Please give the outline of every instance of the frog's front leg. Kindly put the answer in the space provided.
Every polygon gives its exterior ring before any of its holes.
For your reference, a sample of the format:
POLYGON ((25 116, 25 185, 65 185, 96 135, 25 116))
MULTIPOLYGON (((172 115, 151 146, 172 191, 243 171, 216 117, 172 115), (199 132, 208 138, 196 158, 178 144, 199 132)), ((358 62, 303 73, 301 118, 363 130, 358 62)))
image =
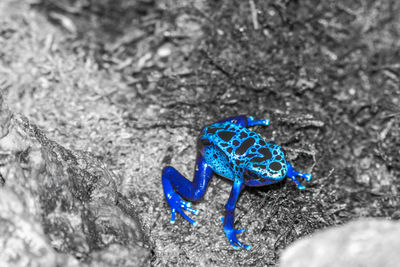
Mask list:
POLYGON ((297 179, 296 177, 300 177, 305 179, 306 181, 310 181, 311 179, 311 174, 296 172, 289 162, 288 164, 287 162, 288 170, 286 176, 290 178, 291 180, 295 182, 299 190, 305 189, 305 186, 300 183, 297 179))
POLYGON ((196 201, 201 199, 213 174, 213 172, 205 161, 203 156, 199 154, 196 161, 195 172, 193 182, 191 182, 187 179, 175 169, 172 167, 168 166, 163 169, 162 176, 162 182, 165 196, 172 212, 170 222, 172 225, 175 221, 175 211, 182 215, 185 219, 195 226, 198 224, 186 215, 182 209, 189 211, 197 215, 199 212, 191 207, 191 203, 181 199, 181 197, 191 201, 196 201))
POLYGON ((221 217, 224 227, 224 231, 228 239, 232 245, 235 249, 239 249, 239 246, 249 250, 252 246, 243 244, 237 239, 236 234, 239 234, 245 231, 245 229, 241 229, 237 230, 233 228, 234 222, 234 212, 236 203, 238 198, 241 191, 244 187, 243 179, 239 178, 236 178, 233 185, 228 201, 225 207, 226 211, 225 214, 225 218, 221 217))
POLYGON ((247 126, 249 127, 253 126, 260 125, 268 126, 270 122, 268 119, 262 120, 254 120, 254 117, 253 116, 249 116, 247 119, 247 126))

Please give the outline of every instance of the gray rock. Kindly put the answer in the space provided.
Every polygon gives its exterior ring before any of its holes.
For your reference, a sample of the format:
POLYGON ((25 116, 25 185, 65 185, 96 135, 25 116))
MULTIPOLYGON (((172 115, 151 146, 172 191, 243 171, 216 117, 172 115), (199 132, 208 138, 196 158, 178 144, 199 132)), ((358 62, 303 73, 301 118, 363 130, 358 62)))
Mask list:
POLYGON ((128 199, 117 191, 114 174, 108 171, 107 167, 88 153, 69 150, 50 140, 34 125, 29 122, 25 117, 12 113, 4 106, 0 94, 0 175, 1 179, 0 204, 0 266, 97 266, 102 262, 107 266, 141 266, 149 264, 150 249, 142 247, 145 242, 141 226, 128 199))
POLYGON ((303 266, 312 267, 337 266, 366 267, 370 266, 391 267, 400 266, 400 222, 381 219, 374 219, 362 219, 348 223, 342 226, 327 229, 314 235, 295 242, 284 251, 281 258, 281 267, 298 267, 303 266))
POLYGON ((9 189, 4 188, 0 188, 0 260, 1 266, 79 266, 79 261, 73 257, 65 254, 56 253, 50 244, 49 240, 44 233, 41 225, 38 219, 33 216, 29 211, 28 205, 26 205, 26 199, 22 199, 14 192, 9 189))

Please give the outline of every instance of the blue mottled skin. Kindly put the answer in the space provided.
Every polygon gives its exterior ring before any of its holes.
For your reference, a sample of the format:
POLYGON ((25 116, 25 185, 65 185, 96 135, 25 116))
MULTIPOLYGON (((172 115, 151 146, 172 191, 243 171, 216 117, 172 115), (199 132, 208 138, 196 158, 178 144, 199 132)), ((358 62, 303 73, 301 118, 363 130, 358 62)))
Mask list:
POLYGON ((237 239, 236 235, 245 231, 244 229, 237 230, 233 228, 235 206, 240 193, 245 186, 261 186, 276 183, 287 177, 294 181, 299 189, 306 188, 295 177, 301 177, 307 181, 311 181, 311 174, 296 172, 286 160, 281 147, 273 142, 266 142, 256 133, 246 128, 252 126, 269 124, 269 120, 254 120, 253 117, 235 116, 207 126, 202 130, 200 138, 200 147, 196 162, 194 177, 192 183, 172 167, 168 166, 163 169, 162 180, 165 196, 172 212, 170 223, 175 223, 175 213, 177 212, 196 227, 197 222, 188 217, 183 210, 191 212, 197 215, 198 211, 192 208, 190 202, 182 200, 181 198, 191 201, 197 201, 203 197, 209 181, 214 173, 233 181, 232 191, 225 207, 225 217, 221 218, 226 236, 235 249, 242 247, 248 250, 251 246, 243 244, 237 239))

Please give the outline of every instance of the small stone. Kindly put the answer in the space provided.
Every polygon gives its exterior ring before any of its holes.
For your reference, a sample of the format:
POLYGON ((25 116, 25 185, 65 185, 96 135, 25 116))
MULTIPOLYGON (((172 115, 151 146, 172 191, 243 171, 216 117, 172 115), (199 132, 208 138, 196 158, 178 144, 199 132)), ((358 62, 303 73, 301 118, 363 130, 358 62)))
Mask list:
POLYGON ((167 57, 171 55, 172 51, 171 47, 168 45, 164 45, 160 47, 157 51, 158 56, 162 58, 163 58, 167 57))

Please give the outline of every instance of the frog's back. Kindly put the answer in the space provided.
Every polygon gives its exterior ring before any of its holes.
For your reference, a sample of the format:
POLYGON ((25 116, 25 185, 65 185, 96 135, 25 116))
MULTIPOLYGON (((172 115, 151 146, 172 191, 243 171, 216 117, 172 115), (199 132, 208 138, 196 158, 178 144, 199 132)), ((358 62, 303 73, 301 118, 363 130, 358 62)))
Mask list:
POLYGON ((260 175, 275 179, 280 179, 285 176, 287 169, 285 169, 286 164, 283 153, 279 145, 271 144, 267 144, 257 133, 253 132, 242 126, 228 122, 216 123, 204 128, 201 138, 204 144, 213 144, 208 146, 203 153, 207 162, 213 169, 217 173, 227 178, 232 180, 244 171, 244 167, 248 170, 256 170, 260 175), (274 171, 271 167, 275 167, 274 171))
POLYGON ((256 133, 251 131, 246 128, 239 125, 228 122, 222 123, 216 123, 211 125, 204 128, 203 132, 202 139, 207 139, 211 142, 217 147, 225 154, 232 159, 238 160, 237 164, 240 165, 240 160, 243 160, 248 150, 254 148, 256 149, 263 145, 265 145, 265 141, 256 133))

